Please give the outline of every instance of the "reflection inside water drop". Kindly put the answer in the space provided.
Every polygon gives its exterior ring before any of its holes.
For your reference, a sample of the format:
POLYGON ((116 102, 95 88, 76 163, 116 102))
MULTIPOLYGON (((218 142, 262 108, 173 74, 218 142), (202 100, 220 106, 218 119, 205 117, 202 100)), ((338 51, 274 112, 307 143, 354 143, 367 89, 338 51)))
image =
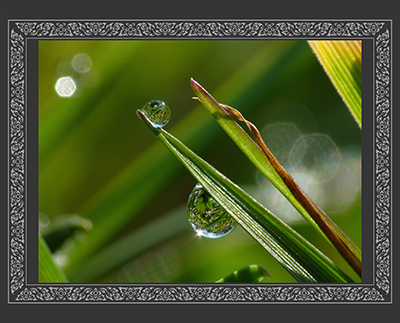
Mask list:
POLYGON ((219 238, 226 235, 236 228, 237 223, 213 197, 203 188, 201 184, 197 184, 192 191, 189 197, 187 208, 188 212, 188 218, 197 235, 209 238, 219 238))
POLYGON ((141 110, 148 120, 152 122, 152 123, 155 127, 160 128, 166 125, 170 120, 171 116, 171 112, 168 106, 163 102, 158 100, 155 100, 150 102, 143 108, 141 110))

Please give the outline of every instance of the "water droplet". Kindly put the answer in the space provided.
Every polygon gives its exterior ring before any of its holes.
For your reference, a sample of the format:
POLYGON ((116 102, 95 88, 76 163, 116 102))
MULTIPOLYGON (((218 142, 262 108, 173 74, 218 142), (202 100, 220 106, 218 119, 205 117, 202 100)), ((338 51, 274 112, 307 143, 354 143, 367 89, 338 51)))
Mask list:
POLYGON ((169 121, 171 117, 171 112, 169 108, 164 102, 156 100, 149 102, 142 110, 142 111, 146 117, 150 120, 155 127, 160 128, 166 125, 169 121))
POLYGON ((230 216, 220 204, 203 188, 201 184, 197 184, 192 191, 189 197, 187 208, 188 212, 188 219, 192 226, 199 236, 203 236, 209 238, 219 238, 226 235, 236 228, 237 224, 234 218, 230 216))

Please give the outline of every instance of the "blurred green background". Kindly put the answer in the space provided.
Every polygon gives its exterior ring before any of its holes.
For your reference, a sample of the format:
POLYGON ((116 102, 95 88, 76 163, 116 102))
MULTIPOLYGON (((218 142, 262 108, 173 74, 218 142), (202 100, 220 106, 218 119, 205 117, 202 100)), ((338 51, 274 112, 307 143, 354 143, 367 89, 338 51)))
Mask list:
POLYGON ((261 247, 239 227, 226 237, 216 239, 198 238, 187 221, 186 208, 187 199, 196 182, 175 157, 161 144, 136 115, 136 111, 152 100, 163 100, 171 109, 173 117, 165 129, 232 180, 308 239, 350 275, 356 278, 337 253, 279 197, 208 113, 193 97, 189 78, 194 78, 220 102, 234 107, 259 128, 271 150, 317 204, 322 207, 352 240, 361 248, 361 131, 332 85, 306 41, 220 40, 66 41, 39 41, 39 210, 41 228, 45 234, 57 220, 73 215, 90 220, 91 225, 83 221, 61 247, 54 249, 54 257, 71 282, 213 282, 247 265, 257 264, 267 269, 272 277, 265 282, 294 282, 293 278, 261 247), (77 87, 70 97, 60 96, 56 89, 57 80, 69 76, 77 87))

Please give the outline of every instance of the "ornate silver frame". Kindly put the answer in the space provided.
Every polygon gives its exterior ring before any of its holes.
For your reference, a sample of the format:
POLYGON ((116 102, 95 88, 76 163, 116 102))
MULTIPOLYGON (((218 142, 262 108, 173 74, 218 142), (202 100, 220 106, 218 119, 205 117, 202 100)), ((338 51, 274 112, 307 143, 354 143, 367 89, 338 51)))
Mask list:
POLYGON ((8 41, 9 86, 8 91, 8 172, 8 271, 9 303, 74 303, 79 302, 102 303, 139 303, 143 302, 160 303, 205 303, 209 302, 238 303, 392 303, 392 153, 392 20, 332 21, 292 21, 248 20, 216 21, 198 20, 176 21, 167 20, 97 21, 77 21, 9 20, 8 41), (223 285, 219 284, 181 284, 177 285, 159 284, 104 285, 50 284, 26 284, 26 198, 26 89, 27 39, 53 39, 177 39, 307 39, 372 39, 374 45, 373 70, 374 142, 374 238, 373 284, 318 285, 286 284, 223 285))

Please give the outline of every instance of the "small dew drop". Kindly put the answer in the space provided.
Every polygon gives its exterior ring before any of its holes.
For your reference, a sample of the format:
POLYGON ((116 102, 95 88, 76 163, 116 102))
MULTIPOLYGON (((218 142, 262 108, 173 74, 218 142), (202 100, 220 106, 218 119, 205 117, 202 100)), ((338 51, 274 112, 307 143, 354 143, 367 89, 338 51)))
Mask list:
POLYGON ((169 108, 164 102, 156 100, 154 100, 145 105, 145 106, 146 107, 142 108, 142 111, 149 121, 151 121, 154 126, 158 128, 160 128, 166 125, 170 120, 171 116, 171 112, 169 108))
POLYGON ((219 238, 225 236, 237 227, 237 223, 234 218, 230 216, 220 204, 203 188, 201 184, 197 184, 193 189, 189 197, 187 206, 188 214, 188 219, 198 236, 201 236, 209 238, 219 238))
POLYGON ((73 95, 76 89, 76 87, 75 83, 71 77, 61 77, 63 78, 59 78, 57 82, 56 81, 55 89, 58 94, 62 97, 69 97, 73 95))

